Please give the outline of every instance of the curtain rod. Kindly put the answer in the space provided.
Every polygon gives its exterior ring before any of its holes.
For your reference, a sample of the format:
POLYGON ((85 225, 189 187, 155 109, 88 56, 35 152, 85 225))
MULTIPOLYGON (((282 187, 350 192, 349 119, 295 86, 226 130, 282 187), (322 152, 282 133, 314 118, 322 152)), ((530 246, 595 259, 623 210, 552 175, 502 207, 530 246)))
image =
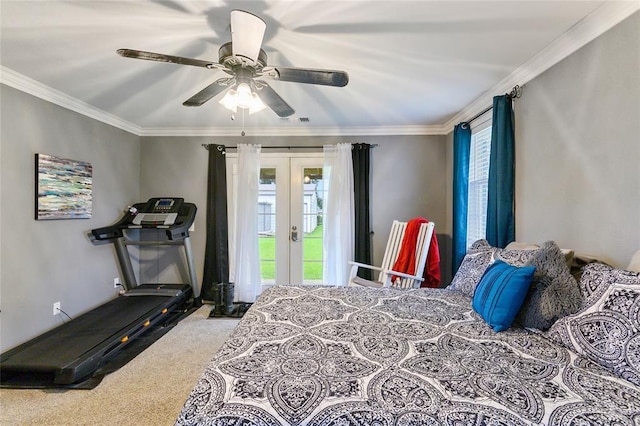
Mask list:
MULTIPOLYGON (((291 145, 293 146, 266 146, 260 147, 263 149, 320 149, 324 147, 325 146, 295 146, 291 145)), ((237 149, 237 146, 226 146, 225 149, 237 149)), ((203 147, 208 150, 210 145, 211 144, 202 144, 202 148, 203 147)), ((378 144, 370 144, 370 147, 373 148, 378 147, 378 144)), ((353 143, 352 145, 352 150, 353 148, 353 143)))
MULTIPOLYGON (((512 88, 511 92, 510 92, 506 94, 510 99, 520 98, 522 94, 522 88, 518 85, 517 85, 512 88)), ((483 115, 487 112, 493 109, 493 106, 489 106, 477 114, 475 115, 470 119, 463 122, 464 125, 464 123, 469 124, 483 115)))
POLYGON ((462 123, 464 124, 469 124, 477 119, 489 111, 493 109, 493 106, 489 106, 477 114, 475 115, 470 119, 462 123))

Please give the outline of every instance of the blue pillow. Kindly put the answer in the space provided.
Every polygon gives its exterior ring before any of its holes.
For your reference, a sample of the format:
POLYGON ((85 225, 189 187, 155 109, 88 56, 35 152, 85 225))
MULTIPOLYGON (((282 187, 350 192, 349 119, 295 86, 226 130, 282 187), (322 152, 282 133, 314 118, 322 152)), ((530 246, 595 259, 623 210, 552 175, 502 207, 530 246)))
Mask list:
POLYGON ((504 331, 510 327, 523 303, 534 274, 536 268, 534 266, 518 267, 510 265, 497 259, 484 273, 474 293, 472 304, 474 310, 497 332, 504 331))

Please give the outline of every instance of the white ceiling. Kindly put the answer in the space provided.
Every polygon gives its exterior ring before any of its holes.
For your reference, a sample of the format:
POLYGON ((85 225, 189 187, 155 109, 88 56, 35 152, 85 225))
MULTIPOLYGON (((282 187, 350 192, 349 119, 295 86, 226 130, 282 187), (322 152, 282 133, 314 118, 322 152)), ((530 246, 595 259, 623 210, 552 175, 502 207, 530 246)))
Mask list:
POLYGON ((267 110, 243 118, 246 131, 257 134, 384 134, 446 133, 457 119, 467 118, 489 105, 492 96, 521 85, 638 9, 640 1, 392 1, 317 0, 275 1, 178 1, 0 0, 2 82, 140 135, 238 134, 242 127, 242 113, 235 118, 217 102, 221 95, 198 108, 183 107, 182 102, 218 78, 225 76, 222 71, 122 58, 115 53, 121 47, 216 61, 219 46, 230 40, 229 17, 231 9, 243 9, 262 17, 268 25, 263 45, 270 66, 337 69, 347 71, 351 80, 345 88, 328 87, 275 81, 270 84, 297 112, 288 121, 267 110), (310 118, 308 123, 299 122, 301 117, 310 118))

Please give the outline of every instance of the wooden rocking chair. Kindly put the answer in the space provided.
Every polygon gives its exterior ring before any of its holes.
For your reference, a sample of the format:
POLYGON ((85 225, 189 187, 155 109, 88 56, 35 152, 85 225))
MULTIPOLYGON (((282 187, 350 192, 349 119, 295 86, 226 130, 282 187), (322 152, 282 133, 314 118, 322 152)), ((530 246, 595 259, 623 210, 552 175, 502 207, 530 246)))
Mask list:
POLYGON ((423 275, 431 240, 434 230, 434 222, 421 223, 416 244, 415 257, 415 270, 410 273, 406 273, 392 270, 395 264, 401 249, 405 232, 408 222, 401 222, 394 220, 391 229, 381 267, 372 266, 352 261, 348 263, 352 265, 349 280, 349 285, 357 285, 380 288, 393 286, 399 288, 419 288, 421 284, 424 280, 423 275), (378 271, 379 273, 377 281, 370 281, 357 276, 357 272, 360 267, 378 271), (394 276, 396 281, 391 282, 394 276))

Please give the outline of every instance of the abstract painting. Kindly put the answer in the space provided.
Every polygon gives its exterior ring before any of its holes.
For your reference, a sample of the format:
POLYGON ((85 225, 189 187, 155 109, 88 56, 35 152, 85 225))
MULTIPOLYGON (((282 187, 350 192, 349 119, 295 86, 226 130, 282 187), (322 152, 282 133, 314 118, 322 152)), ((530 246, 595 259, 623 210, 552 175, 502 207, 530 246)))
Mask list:
POLYGON ((71 219, 90 219, 92 212, 92 168, 91 163, 60 158, 44 154, 35 154, 36 182, 36 193, 35 220, 71 219))

